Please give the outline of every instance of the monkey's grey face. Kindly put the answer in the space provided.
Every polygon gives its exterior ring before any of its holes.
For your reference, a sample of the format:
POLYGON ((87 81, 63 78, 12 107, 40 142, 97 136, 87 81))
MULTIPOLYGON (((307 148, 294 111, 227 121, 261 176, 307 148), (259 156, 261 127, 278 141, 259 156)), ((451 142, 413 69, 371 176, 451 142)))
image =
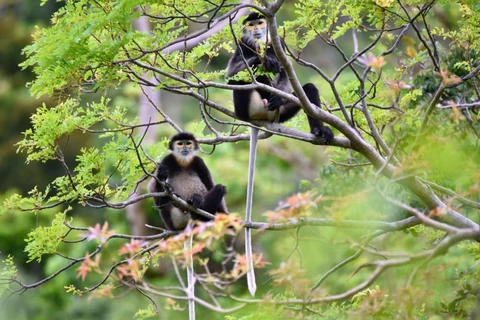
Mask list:
POLYGON ((253 20, 246 22, 243 33, 257 40, 267 41, 267 34, 268 32, 266 19, 262 18, 261 19, 253 20))
POLYGON ((184 156, 185 156, 192 152, 194 144, 193 141, 189 140, 180 140, 175 142, 175 151, 179 153, 184 156))
POLYGON ((173 151, 176 157, 180 163, 182 163, 189 164, 195 155, 196 150, 194 141, 190 140, 179 140, 174 143, 174 147, 173 151))

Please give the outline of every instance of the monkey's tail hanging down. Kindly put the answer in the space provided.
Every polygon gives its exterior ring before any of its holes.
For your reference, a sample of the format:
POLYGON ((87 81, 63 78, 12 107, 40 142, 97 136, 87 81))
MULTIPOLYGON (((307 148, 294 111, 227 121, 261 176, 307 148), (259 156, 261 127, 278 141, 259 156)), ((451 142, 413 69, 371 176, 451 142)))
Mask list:
POLYGON ((184 250, 189 253, 187 259, 188 260, 186 264, 187 278, 188 305, 189 313, 189 320, 195 320, 195 303, 194 299, 195 291, 194 293, 195 284, 195 280, 193 266, 193 253, 192 242, 193 234, 188 239, 184 241, 184 250))
MULTIPOLYGON (((251 127, 250 136, 250 143, 249 166, 247 189, 246 208, 245 222, 251 222, 252 210, 255 169, 257 149, 258 135, 259 130, 257 128, 251 127)), ((251 228, 245 228, 245 250, 247 265, 247 283, 249 291, 253 297, 256 291, 256 285, 253 256, 251 236, 251 228)))

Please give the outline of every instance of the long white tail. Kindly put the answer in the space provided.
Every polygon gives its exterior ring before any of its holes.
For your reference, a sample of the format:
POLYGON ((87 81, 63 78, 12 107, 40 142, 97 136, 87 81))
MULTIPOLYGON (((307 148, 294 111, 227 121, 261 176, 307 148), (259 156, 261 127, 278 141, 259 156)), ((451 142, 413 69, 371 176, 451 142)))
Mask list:
MULTIPOLYGON (((251 127, 250 146, 249 167, 247 191, 245 222, 251 222, 252 211, 253 195, 254 181, 256 158, 257 151, 258 133, 258 129, 251 127)), ((249 291, 253 297, 256 291, 256 285, 253 256, 251 236, 251 228, 245 228, 245 250, 247 262, 248 269, 247 274, 247 282, 249 291)))
POLYGON ((188 302, 189 316, 189 320, 195 320, 195 303, 194 299, 195 292, 194 288, 195 282, 193 266, 192 245, 192 236, 187 240, 185 240, 184 244, 184 248, 189 254, 188 260, 186 264, 187 278, 187 290, 189 299, 188 302))

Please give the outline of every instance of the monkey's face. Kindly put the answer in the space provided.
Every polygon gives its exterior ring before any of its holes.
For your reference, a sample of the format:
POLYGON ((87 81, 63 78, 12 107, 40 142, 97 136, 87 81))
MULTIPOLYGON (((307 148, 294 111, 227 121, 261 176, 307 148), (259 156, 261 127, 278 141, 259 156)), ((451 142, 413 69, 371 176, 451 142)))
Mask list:
POLYGON ((188 165, 192 160, 195 155, 196 149, 196 145, 194 141, 190 140, 178 140, 174 142, 174 147, 173 151, 176 157, 180 164, 188 165))
POLYGON ((175 142, 175 148, 176 152, 177 152, 183 156, 186 156, 194 150, 194 145, 193 141, 189 140, 180 140, 175 142))
POLYGON ((246 22, 245 24, 243 33, 257 40, 266 41, 267 41, 268 36, 267 38, 268 31, 266 19, 262 18, 261 19, 251 20, 246 22))

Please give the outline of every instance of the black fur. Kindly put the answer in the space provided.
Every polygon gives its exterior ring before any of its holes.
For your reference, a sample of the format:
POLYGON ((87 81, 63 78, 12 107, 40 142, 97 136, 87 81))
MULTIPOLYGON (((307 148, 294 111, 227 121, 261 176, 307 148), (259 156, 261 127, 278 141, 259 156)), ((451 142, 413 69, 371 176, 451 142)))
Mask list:
POLYGON ((194 142, 195 146, 195 150, 199 149, 198 148, 198 142, 193 134, 186 132, 181 132, 172 136, 169 142, 168 146, 170 150, 173 150, 173 144, 175 141, 184 140, 191 140, 194 142))
MULTIPOLYGON (((203 160, 196 155, 188 165, 180 165, 177 161, 173 152, 163 158, 163 159, 158 165, 155 175, 160 181, 165 182, 165 185, 171 193, 183 193, 184 200, 194 207, 198 208, 213 214, 219 212, 228 213, 224 199, 226 192, 226 187, 219 184, 215 185, 210 172, 203 160), (174 185, 187 186, 187 189, 175 190, 174 185), (201 190, 197 192, 191 192, 192 188, 201 190), (203 185, 191 186, 199 182, 203 185), (179 181, 176 179, 185 179, 188 181, 179 181)), ((184 229, 185 225, 175 225, 172 219, 172 210, 181 210, 172 205, 170 197, 154 197, 155 206, 159 210, 166 227, 171 230, 180 230, 184 229)), ((192 140, 196 141, 193 135, 186 133, 180 133, 171 138, 169 145, 179 140, 192 140)), ((148 187, 150 192, 164 192, 164 187, 153 178, 148 187)), ((209 221, 206 217, 190 212, 192 220, 209 221)))
MULTIPOLYGON (((238 46, 230 60, 227 69, 227 76, 232 77, 239 72, 247 69, 246 61, 250 68, 262 66, 265 71, 274 73, 275 76, 272 81, 263 75, 256 78, 257 81, 288 93, 292 93, 293 90, 287 76, 274 52, 273 47, 268 47, 264 58, 261 58, 258 53, 258 45, 251 37, 243 36, 238 46)), ((289 120, 302 108, 291 102, 285 102, 282 98, 268 93, 264 91, 258 90, 260 97, 268 101, 268 105, 264 115, 256 115, 254 119, 271 121, 274 116, 266 111, 272 111, 279 110, 279 121, 282 122, 289 120)), ((238 118, 244 121, 253 120, 250 113, 251 106, 254 104, 253 99, 256 90, 233 90, 233 99, 235 112, 238 118)), ((325 139, 326 144, 331 143, 334 137, 332 130, 328 127, 324 126, 323 122, 307 115, 310 127, 310 132, 325 139)), ((318 89, 313 84, 309 83, 302 87, 309 100, 315 105, 320 108, 320 101, 318 89)), ((255 12, 249 15, 244 21, 245 22, 261 18, 259 14, 255 12)), ((229 80, 228 84, 249 84, 249 82, 234 80, 229 80)))
POLYGON ((242 23, 244 24, 249 21, 257 20, 265 17, 259 13, 255 11, 253 12, 252 12, 244 19, 242 23))

